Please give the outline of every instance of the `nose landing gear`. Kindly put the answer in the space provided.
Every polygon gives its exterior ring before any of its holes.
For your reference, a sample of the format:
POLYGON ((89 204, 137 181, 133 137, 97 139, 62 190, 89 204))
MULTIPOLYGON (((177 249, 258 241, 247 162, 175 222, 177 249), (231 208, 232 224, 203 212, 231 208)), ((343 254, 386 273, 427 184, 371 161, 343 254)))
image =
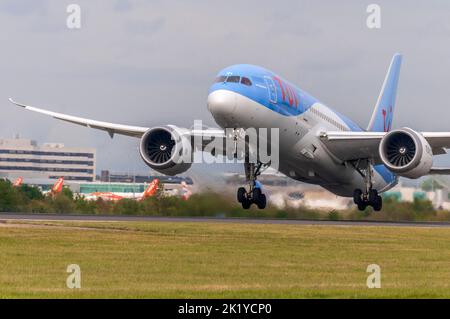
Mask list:
POLYGON ((242 205, 243 209, 249 209, 252 204, 256 204, 259 209, 265 209, 267 202, 266 195, 262 193, 261 188, 261 184, 257 181, 257 177, 261 174, 262 163, 255 164, 253 163, 245 163, 245 168, 246 178, 248 182, 249 186, 248 191, 245 187, 240 187, 237 192, 237 199, 242 205))

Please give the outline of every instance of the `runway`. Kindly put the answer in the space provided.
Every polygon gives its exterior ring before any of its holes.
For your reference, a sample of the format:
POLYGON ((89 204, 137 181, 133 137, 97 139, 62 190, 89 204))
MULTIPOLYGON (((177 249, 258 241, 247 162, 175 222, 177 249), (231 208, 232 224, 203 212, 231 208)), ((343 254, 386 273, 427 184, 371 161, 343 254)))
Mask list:
POLYGON ((83 221, 116 222, 126 221, 143 222, 178 222, 211 223, 229 223, 252 224, 275 224, 298 225, 315 225, 338 226, 370 226, 405 227, 450 227, 450 222, 405 222, 371 221, 357 221, 353 220, 349 221, 312 220, 275 219, 249 218, 223 218, 201 217, 164 217, 142 216, 125 216, 97 215, 41 214, 28 214, 6 213, 0 213, 0 221, 12 220, 61 221, 83 221))

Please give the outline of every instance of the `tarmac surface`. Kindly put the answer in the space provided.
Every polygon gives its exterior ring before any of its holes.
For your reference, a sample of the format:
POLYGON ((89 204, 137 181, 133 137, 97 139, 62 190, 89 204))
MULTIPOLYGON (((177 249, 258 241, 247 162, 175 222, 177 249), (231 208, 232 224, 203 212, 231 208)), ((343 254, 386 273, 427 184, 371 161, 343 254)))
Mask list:
POLYGON ((102 215, 82 215, 60 214, 28 214, 6 213, 0 213, 0 221, 12 220, 45 221, 93 221, 116 222, 126 221, 145 222, 188 222, 227 223, 256 224, 276 224, 299 225, 316 225, 339 226, 378 226, 411 227, 450 227, 450 222, 405 222, 365 221, 341 221, 319 220, 305 220, 283 219, 241 218, 223 218, 201 217, 164 217, 142 216, 124 216, 102 215))

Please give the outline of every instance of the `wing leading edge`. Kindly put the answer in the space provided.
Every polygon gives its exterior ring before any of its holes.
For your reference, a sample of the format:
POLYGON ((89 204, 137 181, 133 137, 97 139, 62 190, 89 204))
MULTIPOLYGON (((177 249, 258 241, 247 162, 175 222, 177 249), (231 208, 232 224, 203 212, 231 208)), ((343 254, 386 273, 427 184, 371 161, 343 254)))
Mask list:
MULTIPOLYGON (((141 138, 143 134, 151 128, 146 127, 126 125, 107 122, 94 120, 70 115, 55 112, 19 103, 10 98, 9 101, 14 104, 27 110, 53 117, 53 118, 71 123, 105 131, 112 137, 116 134, 124 135, 139 138, 141 138)), ((182 130, 182 134, 185 134, 190 137, 199 137, 203 139, 202 142, 206 143, 211 139, 220 139, 224 141, 226 138, 225 133, 223 129, 207 128, 209 129, 200 129, 182 130)), ((177 128, 171 125, 167 125, 170 127, 177 128)), ((224 150, 220 150, 221 153, 224 150)))
POLYGON ((125 125, 89 119, 65 114, 54 112, 39 108, 19 103, 10 98, 9 101, 14 104, 27 110, 39 113, 53 117, 53 118, 80 125, 87 127, 106 131, 112 138, 115 134, 119 134, 134 137, 141 137, 149 128, 145 127, 125 125))

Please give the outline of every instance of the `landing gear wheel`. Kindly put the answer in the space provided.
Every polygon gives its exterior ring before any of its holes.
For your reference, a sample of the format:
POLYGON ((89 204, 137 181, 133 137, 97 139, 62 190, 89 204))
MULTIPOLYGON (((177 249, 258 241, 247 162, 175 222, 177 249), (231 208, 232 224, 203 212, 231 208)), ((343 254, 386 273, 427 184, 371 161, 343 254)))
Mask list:
POLYGON ((354 202, 357 206, 360 211, 364 211, 367 207, 368 206, 372 206, 375 212, 376 211, 380 211, 382 207, 382 197, 378 195, 378 193, 376 189, 370 189, 367 195, 364 195, 360 189, 356 189, 354 192, 353 197, 354 202))
POLYGON ((257 164, 253 163, 246 162, 244 165, 246 180, 249 186, 248 188, 240 187, 237 192, 237 199, 242 205, 243 209, 249 209, 252 204, 256 204, 259 209, 264 209, 267 204, 267 200, 266 196, 262 193, 261 184, 257 181, 257 177, 261 174, 261 170, 263 167, 266 168, 270 166, 270 164, 265 164, 258 162, 257 164))
POLYGON ((379 196, 377 190, 375 189, 370 189, 369 191, 368 198, 369 202, 371 205, 375 204, 378 200, 379 196))
POLYGON ((353 165, 357 172, 363 177, 365 186, 364 192, 360 189, 355 189, 353 193, 353 201, 357 206, 360 211, 366 210, 367 206, 372 206, 375 211, 380 211, 382 207, 382 198, 378 195, 378 191, 373 188, 372 178, 373 174, 372 164, 370 159, 364 159, 361 161, 359 160, 353 165))
POLYGON ((251 201, 246 198, 245 198, 243 202, 242 200, 242 208, 245 209, 249 209, 252 203, 251 201))
POLYGON ((355 189, 354 193, 353 194, 353 199, 354 203, 358 205, 362 200, 362 190, 360 189, 355 189))
POLYGON ((373 209, 376 211, 380 211, 382 208, 382 197, 378 195, 377 196, 372 204, 373 209))
POLYGON ((253 189, 252 198, 254 203, 258 203, 260 198, 262 195, 261 189, 259 188, 255 188, 253 189))
POLYGON ((237 192, 237 199, 239 203, 243 203, 246 199, 247 201, 246 195, 247 193, 244 187, 240 187, 237 192))
POLYGON ((377 190, 373 189, 372 188, 369 192, 369 199, 368 199, 370 204, 373 208, 376 211, 380 211, 382 207, 382 199, 380 195, 379 197, 377 190))
POLYGON ((265 208, 267 203, 266 200, 266 195, 264 194, 260 194, 260 195, 257 202, 256 203, 256 204, 259 209, 263 209, 265 208))
POLYGON ((362 201, 362 200, 357 204, 358 210, 363 211, 365 210, 368 205, 369 204, 365 201, 362 201))

